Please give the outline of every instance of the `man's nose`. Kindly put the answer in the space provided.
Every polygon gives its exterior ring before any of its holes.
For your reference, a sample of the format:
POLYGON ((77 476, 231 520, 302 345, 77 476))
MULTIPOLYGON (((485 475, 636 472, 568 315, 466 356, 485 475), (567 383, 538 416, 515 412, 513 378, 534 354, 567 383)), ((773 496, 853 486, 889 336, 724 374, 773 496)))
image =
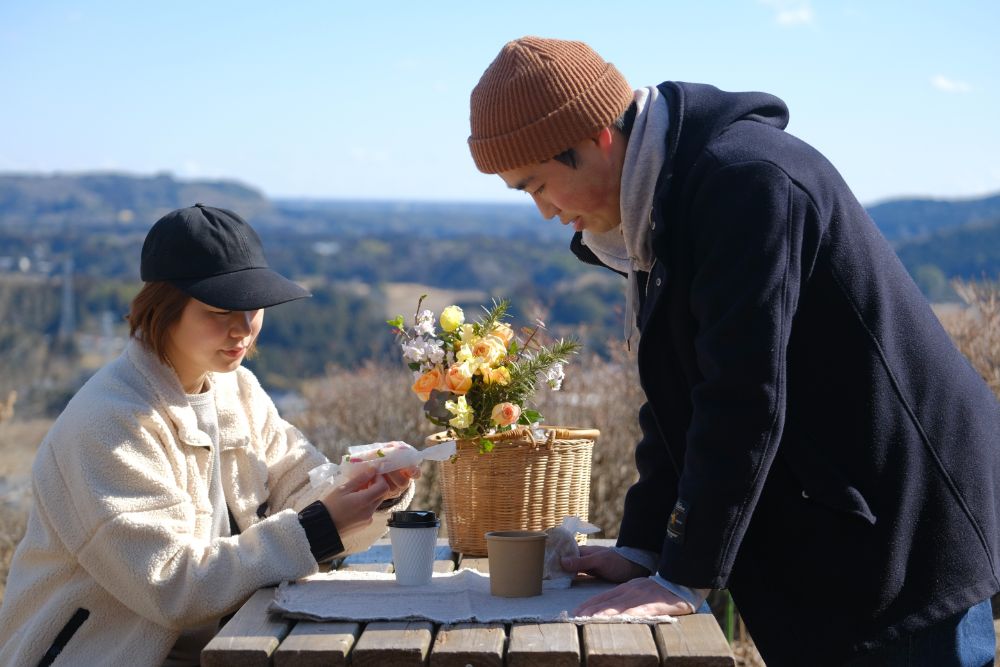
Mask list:
POLYGON ((549 220, 556 216, 560 211, 560 209, 546 200, 536 195, 532 195, 535 204, 544 219, 549 220))

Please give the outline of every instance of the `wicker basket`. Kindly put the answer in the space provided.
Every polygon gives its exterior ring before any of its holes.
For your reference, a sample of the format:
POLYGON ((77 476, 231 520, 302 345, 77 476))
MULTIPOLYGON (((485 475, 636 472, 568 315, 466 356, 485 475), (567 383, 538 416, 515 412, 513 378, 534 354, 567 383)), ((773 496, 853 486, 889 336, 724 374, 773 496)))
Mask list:
MULTIPOLYGON (((470 556, 487 555, 485 533, 494 530, 542 530, 561 523, 565 516, 574 515, 587 521, 593 441, 600 435, 598 430, 543 426, 545 438, 538 441, 527 427, 521 427, 488 437, 495 443, 492 452, 480 454, 477 441, 457 440, 457 452, 453 460, 440 463, 443 509, 451 550, 470 556)), ((426 438, 428 446, 453 439, 444 431, 426 438)), ((578 542, 585 543, 586 535, 577 535, 578 542)))

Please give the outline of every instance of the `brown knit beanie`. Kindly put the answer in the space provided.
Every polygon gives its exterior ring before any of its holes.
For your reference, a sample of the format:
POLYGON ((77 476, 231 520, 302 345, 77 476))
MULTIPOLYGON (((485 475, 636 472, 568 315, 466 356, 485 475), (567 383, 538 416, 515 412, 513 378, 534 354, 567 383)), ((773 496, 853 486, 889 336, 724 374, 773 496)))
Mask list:
POLYGON ((471 95, 470 116, 471 134, 468 141, 477 168, 483 173, 499 173, 552 158, 612 123, 626 110, 633 100, 633 91, 621 73, 584 43, 528 36, 507 43, 484 73, 471 95))

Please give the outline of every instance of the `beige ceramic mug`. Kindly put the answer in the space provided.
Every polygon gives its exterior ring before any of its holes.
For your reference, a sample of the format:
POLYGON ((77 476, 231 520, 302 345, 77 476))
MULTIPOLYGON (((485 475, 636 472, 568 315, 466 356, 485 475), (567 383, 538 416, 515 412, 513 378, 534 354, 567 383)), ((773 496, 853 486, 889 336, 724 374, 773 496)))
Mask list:
POLYGON ((492 531, 485 534, 487 544, 491 594, 500 597, 528 597, 541 595, 545 547, 547 535, 542 531, 492 531))

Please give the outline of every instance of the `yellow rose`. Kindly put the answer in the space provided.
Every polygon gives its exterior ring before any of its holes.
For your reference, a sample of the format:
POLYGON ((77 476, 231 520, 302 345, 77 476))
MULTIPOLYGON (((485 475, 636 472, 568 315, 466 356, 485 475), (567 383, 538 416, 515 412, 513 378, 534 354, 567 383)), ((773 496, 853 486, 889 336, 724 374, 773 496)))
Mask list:
POLYGON ((521 414, 521 407, 508 402, 504 402, 494 406, 491 415, 491 421, 499 426, 507 426, 516 422, 519 418, 521 414))
POLYGON ((430 392, 436 389, 440 390, 444 388, 444 374, 440 366, 436 366, 421 375, 414 383, 411 388, 423 402, 429 400, 430 392))
POLYGON ((491 335, 498 337, 503 341, 505 348, 509 347, 514 335, 512 328, 507 323, 500 323, 495 326, 491 333, 491 335))
POLYGON ((460 429, 468 428, 474 420, 474 416, 473 409, 468 405, 464 396, 459 396, 457 401, 446 401, 445 408, 455 416, 448 423, 454 427, 460 429))
POLYGON ((501 339, 494 336, 490 335, 482 338, 472 347, 472 354, 483 363, 491 367, 495 367, 506 355, 506 347, 501 339))
POLYGON ((440 323, 443 330, 447 332, 453 332, 464 323, 464 313, 462 309, 455 305, 447 306, 441 313, 440 318, 440 323))
POLYGON ((504 366, 493 368, 483 365, 479 369, 485 383, 488 384, 498 384, 502 386, 508 385, 510 381, 510 373, 508 368, 504 366))
POLYGON ((453 364, 448 370, 445 375, 444 384, 445 388, 452 393, 461 395, 466 393, 472 387, 472 370, 467 362, 453 364))

